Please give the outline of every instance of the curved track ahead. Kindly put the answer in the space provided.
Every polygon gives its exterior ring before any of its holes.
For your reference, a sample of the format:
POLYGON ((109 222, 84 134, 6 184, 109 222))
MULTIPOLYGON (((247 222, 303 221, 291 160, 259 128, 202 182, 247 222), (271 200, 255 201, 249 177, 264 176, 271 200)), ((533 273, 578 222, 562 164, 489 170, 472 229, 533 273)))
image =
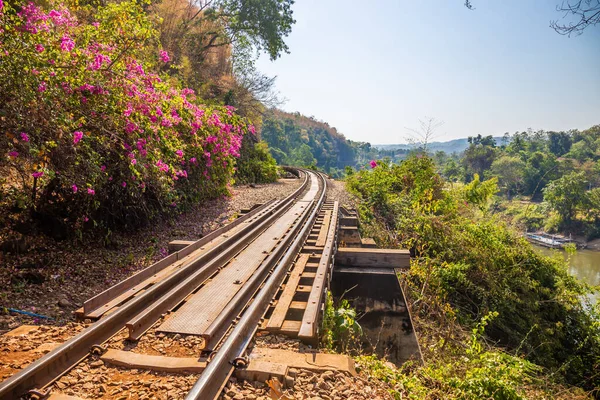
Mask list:
MULTIPOLYGON (((279 288, 307 236, 325 199, 326 179, 319 173, 301 170, 300 174, 304 179, 302 186, 284 200, 267 203, 228 228, 217 231, 171 258, 158 263, 163 270, 149 266, 147 273, 117 285, 86 304, 114 304, 123 299, 111 312, 74 337, 0 384, 0 399, 14 399, 28 394, 33 397, 48 393, 52 383, 89 356, 91 351, 98 349, 125 329, 129 331, 129 338, 135 340, 140 338, 168 312, 174 310, 186 300, 194 297, 203 298, 213 286, 212 296, 223 290, 224 301, 216 301, 212 309, 214 316, 193 327, 205 340, 204 347, 215 350, 200 377, 186 398, 191 399, 211 399, 217 397, 252 338, 273 297, 279 288), (135 295, 123 297, 138 282, 151 282, 135 295), (232 290, 230 279, 239 272, 243 278, 234 282, 239 286, 232 290)), ((187 305, 188 312, 194 313, 193 302, 180 307, 182 315, 187 305)), ((176 325, 178 310, 166 321, 176 325)), ((164 330, 169 331, 169 323, 164 330)))

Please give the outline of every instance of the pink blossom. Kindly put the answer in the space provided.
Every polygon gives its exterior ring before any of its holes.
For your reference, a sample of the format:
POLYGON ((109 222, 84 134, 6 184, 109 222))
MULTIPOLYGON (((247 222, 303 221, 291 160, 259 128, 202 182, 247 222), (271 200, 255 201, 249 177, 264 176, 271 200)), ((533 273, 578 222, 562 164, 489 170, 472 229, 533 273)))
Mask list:
POLYGON ((109 57, 102 54, 96 54, 93 61, 89 64, 88 69, 91 70, 98 70, 102 67, 104 63, 110 63, 111 61, 109 57))
POLYGON ((28 136, 25 132, 21 132, 20 134, 21 138, 24 142, 29 142, 29 140, 30 140, 28 136))
POLYGON ((101 165, 100 169, 103 173, 106 169, 106 166, 105 165, 101 165))
POLYGON ((156 163, 156 165, 159 169, 160 170, 164 172, 168 172, 169 168, 169 166, 161 160, 158 160, 156 163))
POLYGON ((61 43, 60 46, 62 51, 68 52, 72 51, 75 46, 74 42, 69 36, 65 34, 61 39, 61 43))
POLYGON ((127 184, 124 180, 121 184, 122 187, 126 187, 127 185, 127 184))
POLYGON ((256 134, 256 130, 254 125, 249 125, 248 130, 254 135, 256 134))
POLYGON ((95 190, 91 188, 87 188, 87 193, 90 195, 95 195, 95 190))
POLYGON ((83 133, 80 131, 75 131, 73 134, 73 143, 76 144, 83 138, 83 133))
POLYGON ((136 165, 137 164, 137 160, 134 158, 131 159, 131 164, 134 165, 136 165))
POLYGON ((181 157, 179 158, 183 157, 184 154, 182 150, 176 150, 175 152, 177 156, 181 157))
POLYGON ((84 218, 84 222, 88 222, 89 220, 89 219, 86 215, 84 218))
POLYGON ((47 83, 44 81, 43 81, 39 84, 38 88, 38 92, 43 92, 47 90, 47 83))
POLYGON ((3 2, 4 1, 0 0, 0 10, 1 12, 4 6, 3 2))
POLYGON ((44 51, 45 50, 44 46, 40 44, 36 44, 35 49, 38 53, 40 53, 44 51))
POLYGON ((371 168, 375 168, 377 165, 377 161, 373 160, 371 160, 369 164, 370 164, 371 168))
POLYGON ((78 189, 78 187, 74 184, 71 186, 73 193, 77 193, 78 189))
POLYGON ((192 159, 191 157, 189 161, 191 161, 189 162, 196 165, 197 164, 197 160, 196 157, 192 157, 192 159))
POLYGON ((32 173, 32 176, 35 178, 39 178, 44 175, 44 172, 43 171, 40 171, 32 173))
POLYGON ((159 57, 162 62, 166 63, 170 61, 170 58, 167 52, 168 51, 162 50, 159 53, 159 57))
POLYGON ((18 157, 19 155, 20 154, 16 151, 11 151, 8 153, 9 157, 14 158, 18 157))

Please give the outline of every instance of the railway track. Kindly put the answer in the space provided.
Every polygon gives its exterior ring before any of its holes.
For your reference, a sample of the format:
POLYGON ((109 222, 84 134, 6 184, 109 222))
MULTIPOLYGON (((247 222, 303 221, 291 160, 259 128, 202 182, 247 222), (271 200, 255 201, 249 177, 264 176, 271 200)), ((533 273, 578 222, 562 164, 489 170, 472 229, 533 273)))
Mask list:
MULTIPOLYGON (((199 241, 189 244, 155 264, 86 301, 79 313, 81 318, 97 320, 81 332, 0 384, 0 399, 31 398, 60 398, 59 393, 75 392, 67 389, 72 380, 60 378, 73 371, 88 371, 109 360, 119 366, 119 359, 126 359, 125 365, 135 364, 136 358, 163 357, 155 360, 158 369, 166 373, 186 371, 194 382, 185 399, 216 399, 235 369, 247 367, 248 362, 245 353, 258 328, 299 338, 309 343, 317 340, 321 303, 328 284, 337 228, 337 205, 325 201, 327 181, 323 175, 300 169, 299 174, 304 181, 301 187, 285 199, 271 201, 252 210, 228 225, 215 231, 199 241)), ((111 378, 108 373, 94 380, 110 385, 111 378)))

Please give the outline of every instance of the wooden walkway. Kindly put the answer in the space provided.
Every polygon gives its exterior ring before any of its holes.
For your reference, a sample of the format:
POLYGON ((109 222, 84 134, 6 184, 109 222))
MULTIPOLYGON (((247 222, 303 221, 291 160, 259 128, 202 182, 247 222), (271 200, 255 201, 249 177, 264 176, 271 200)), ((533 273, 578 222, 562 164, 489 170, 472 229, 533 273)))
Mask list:
POLYGON ((308 343, 316 343, 318 339, 318 330, 324 296, 329 286, 331 276, 332 264, 338 221, 338 203, 326 202, 322 209, 301 252, 289 272, 288 277, 277 296, 273 306, 267 314, 268 318, 260 328, 276 333, 299 338, 308 343))

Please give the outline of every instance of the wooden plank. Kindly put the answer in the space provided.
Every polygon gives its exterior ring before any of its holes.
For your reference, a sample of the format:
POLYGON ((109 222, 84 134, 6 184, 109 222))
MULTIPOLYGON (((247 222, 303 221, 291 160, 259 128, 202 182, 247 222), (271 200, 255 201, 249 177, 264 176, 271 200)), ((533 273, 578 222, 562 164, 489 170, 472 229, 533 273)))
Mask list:
POLYGON ((298 352, 280 349, 255 347, 249 357, 251 361, 256 360, 278 364, 282 364, 286 365, 290 368, 305 369, 317 372, 323 372, 329 370, 347 372, 354 376, 356 375, 355 364, 353 359, 349 356, 337 354, 329 354, 314 352, 298 352))
POLYGON ((306 309, 307 303, 308 302, 296 301, 292 301, 290 304, 289 309, 304 310, 306 309))
POLYGON ((284 321, 289 307, 297 288, 299 281, 309 257, 308 254, 301 254, 298 259, 290 275, 283 291, 271 316, 267 325, 267 330, 279 330, 284 321))
POLYGON ((133 369, 133 368, 175 373, 178 372, 202 372, 206 367, 206 362, 198 361, 197 357, 182 358, 184 357, 175 357, 157 356, 134 353, 130 351, 126 351, 110 349, 100 357, 106 363, 133 369))
POLYGON ((270 379, 276 378, 280 380, 280 382, 285 382, 285 376, 287 375, 288 367, 286 364, 263 361, 259 359, 252 359, 245 368, 236 368, 234 372, 236 377, 240 380, 251 382, 265 382, 270 379))
POLYGON ((318 255, 322 252, 323 248, 324 247, 310 246, 303 246, 301 250, 301 253, 310 254, 314 253, 318 255))
POLYGON ((313 343, 318 340, 317 335, 319 314, 321 307, 324 292, 329 282, 329 274, 331 267, 331 259, 333 255, 334 247, 334 242, 336 234, 338 213, 338 203, 336 200, 334 207, 326 244, 323 251, 309 297, 307 307, 302 320, 302 324, 298 336, 301 340, 313 343))
POLYGON ((328 209, 325 213, 323 224, 320 230, 315 246, 320 247, 321 247, 325 246, 328 230, 329 232, 329 226, 331 221, 332 211, 328 209))
POLYGON ((345 226, 359 227, 358 226, 358 218, 356 217, 341 217, 340 220, 340 226, 344 227, 345 226))
POLYGON ((186 247, 195 243, 195 241, 185 240, 174 240, 168 243, 168 250, 169 254, 179 251, 186 247))
POLYGON ((340 267, 336 266, 334 270, 335 273, 365 274, 378 275, 396 275, 395 269, 391 268, 365 267, 340 267))
POLYGON ((361 241, 361 247, 366 248, 377 248, 377 245, 374 239, 372 238, 362 238, 361 241))
POLYGON ((12 330, 5 333, 4 332, 4 336, 17 337, 27 335, 39 329, 39 326, 33 325, 21 325, 12 330))
POLYGON ((301 321, 289 320, 285 320, 280 329, 279 332, 280 333, 290 336, 295 337, 297 336, 300 329, 302 323, 301 321))
POLYGON ((339 242, 345 243, 347 245, 361 245, 361 239, 359 231, 357 227, 349 226, 341 226, 339 232, 339 239, 338 237, 339 242))
POLYGON ((410 268, 410 253, 408 250, 390 249, 353 248, 352 248, 338 248, 336 255, 336 264, 342 266, 366 267, 410 268))

